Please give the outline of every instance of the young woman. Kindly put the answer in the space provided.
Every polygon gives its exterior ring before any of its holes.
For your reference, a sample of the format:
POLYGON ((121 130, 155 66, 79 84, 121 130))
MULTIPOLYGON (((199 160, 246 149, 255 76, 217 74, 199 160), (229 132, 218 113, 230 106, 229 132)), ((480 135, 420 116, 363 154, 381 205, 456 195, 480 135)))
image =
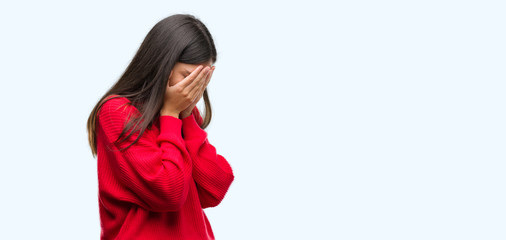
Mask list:
POLYGON ((98 194, 101 230, 101 239, 214 239, 214 235, 207 217, 203 209, 217 206, 223 199, 234 179, 232 168, 224 157, 217 153, 216 149, 209 141, 205 130, 211 119, 211 109, 206 89, 215 68, 216 50, 210 33, 203 23, 192 15, 186 14, 176 14, 161 20, 149 32, 122 76, 98 102, 90 115, 87 125, 92 155, 97 157, 98 185, 98 194), (196 105, 204 95, 206 118, 202 118, 196 105))

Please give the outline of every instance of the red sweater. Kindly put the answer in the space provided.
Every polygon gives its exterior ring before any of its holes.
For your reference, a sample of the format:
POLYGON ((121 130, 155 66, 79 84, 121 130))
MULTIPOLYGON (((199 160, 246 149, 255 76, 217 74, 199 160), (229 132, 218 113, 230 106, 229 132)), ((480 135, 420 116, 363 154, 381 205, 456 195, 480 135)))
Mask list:
MULTIPOLYGON (((147 239, 151 240, 162 239, 215 239, 211 226, 203 209, 217 206, 223 199, 234 179, 232 168, 224 157, 218 154, 207 138, 207 133, 199 127, 202 119, 196 106, 190 116, 181 119, 170 116, 161 116, 154 121, 151 129, 147 128, 136 143, 123 151, 117 150, 129 145, 138 137, 139 131, 135 132, 128 140, 113 144, 125 126, 126 119, 139 112, 125 96, 108 100, 99 111, 96 128, 97 148, 98 195, 101 231, 100 239, 147 239)), ((130 133, 128 130, 122 139, 130 133)))

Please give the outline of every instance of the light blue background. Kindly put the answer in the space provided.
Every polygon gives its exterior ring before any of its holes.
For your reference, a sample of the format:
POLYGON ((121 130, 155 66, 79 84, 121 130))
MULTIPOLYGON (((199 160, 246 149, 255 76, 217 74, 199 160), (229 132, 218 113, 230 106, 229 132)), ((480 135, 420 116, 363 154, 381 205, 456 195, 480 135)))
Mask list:
POLYGON ((176 13, 190 13, 201 19, 212 32, 218 52, 217 68, 208 89, 214 112, 208 132, 210 141, 232 165, 236 178, 222 204, 206 210, 217 239, 338 239, 342 240, 485 239, 506 239, 505 147, 506 9, 503 1, 426 1, 194 1, 12 1, 0 3, 0 42, 2 125, 0 181, 2 185, 0 239, 98 239, 100 232, 96 164, 87 142, 86 121, 97 100, 119 78, 147 33, 159 20, 176 13))

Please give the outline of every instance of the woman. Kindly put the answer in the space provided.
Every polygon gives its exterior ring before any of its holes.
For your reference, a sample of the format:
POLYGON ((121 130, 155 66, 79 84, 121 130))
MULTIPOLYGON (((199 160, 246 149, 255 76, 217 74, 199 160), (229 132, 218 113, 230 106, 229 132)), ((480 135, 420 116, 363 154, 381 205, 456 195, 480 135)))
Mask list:
POLYGON ((216 51, 212 37, 203 23, 192 15, 184 14, 176 14, 161 20, 148 33, 134 57, 121 77, 98 102, 90 115, 87 125, 92 154, 97 157, 97 165, 99 189, 98 193, 101 229, 101 239, 214 239, 214 235, 206 215, 203 209, 217 206, 223 199, 234 179, 232 168, 224 157, 216 152, 215 146, 211 145, 204 130, 211 120, 211 109, 206 89, 215 68, 216 51), (205 118, 201 117, 196 104, 204 95, 206 111, 205 118))

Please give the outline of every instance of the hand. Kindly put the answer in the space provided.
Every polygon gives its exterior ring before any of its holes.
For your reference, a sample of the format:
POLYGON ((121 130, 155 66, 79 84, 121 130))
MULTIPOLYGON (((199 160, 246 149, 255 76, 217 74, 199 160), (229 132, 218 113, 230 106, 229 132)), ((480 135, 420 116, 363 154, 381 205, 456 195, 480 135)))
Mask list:
POLYGON ((192 112, 196 105, 198 103, 202 96, 204 91, 209 83, 215 68, 215 66, 213 66, 210 71, 208 75, 207 74, 207 79, 205 83, 201 86, 201 90, 199 95, 198 96, 195 100, 195 101, 191 103, 189 107, 184 110, 180 113, 180 118, 182 119, 187 117, 192 114, 192 112))
POLYGON ((189 107, 189 105, 193 105, 194 102, 199 99, 209 80, 207 77, 210 69, 212 68, 199 65, 192 73, 181 81, 171 87, 168 80, 167 84, 164 99, 163 105, 160 111, 160 115, 169 115, 176 116, 189 107))

